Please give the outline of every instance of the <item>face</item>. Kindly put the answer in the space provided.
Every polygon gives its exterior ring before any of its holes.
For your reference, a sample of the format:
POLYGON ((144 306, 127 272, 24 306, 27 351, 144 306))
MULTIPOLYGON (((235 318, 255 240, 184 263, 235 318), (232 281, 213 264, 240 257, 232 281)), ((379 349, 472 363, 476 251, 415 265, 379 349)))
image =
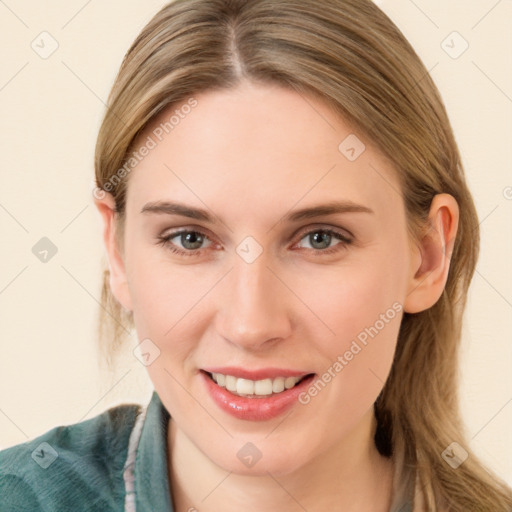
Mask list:
POLYGON ((285 474, 304 466, 325 453, 339 453, 355 440, 368 435, 374 404, 391 368, 404 302, 410 286, 412 259, 403 202, 393 168, 371 144, 321 102, 280 87, 245 84, 230 90, 196 94, 193 108, 174 107, 166 111, 140 136, 140 143, 157 142, 129 174, 124 239, 124 285, 116 285, 116 296, 133 314, 139 340, 149 339, 161 353, 146 367, 156 390, 180 431, 215 464, 231 472, 285 474), (177 108, 180 114, 167 135, 160 124, 169 120, 177 108), (248 457, 262 455, 262 461, 251 467, 248 457))

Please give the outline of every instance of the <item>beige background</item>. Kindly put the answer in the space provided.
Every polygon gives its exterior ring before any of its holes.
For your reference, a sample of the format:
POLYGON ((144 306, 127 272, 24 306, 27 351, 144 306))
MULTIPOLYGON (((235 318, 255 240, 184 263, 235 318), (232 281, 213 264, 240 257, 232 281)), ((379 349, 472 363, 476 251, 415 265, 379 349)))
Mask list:
MULTIPOLYGON (((142 27, 163 3, 155 0, 95 0, 0 1, 0 49, 1 175, 0 202, 1 255, 0 276, 0 449, 36 436, 57 425, 74 423, 93 416, 118 403, 147 401, 152 389, 144 368, 132 354, 136 336, 116 374, 100 371, 94 344, 103 250, 99 215, 93 206, 91 188, 94 143, 106 99, 124 53, 142 27), (40 238, 47 237, 59 248, 57 254, 44 264, 31 251, 40 238), (51 50, 54 38, 59 48, 45 60, 38 53, 51 50)), ((459 143, 481 221, 483 247, 465 321, 461 375, 463 411, 472 448, 500 475, 512 484, 512 199, 512 35, 512 2, 508 0, 385 0, 377 2, 411 40, 442 93, 459 143), (453 58, 465 42, 452 31, 457 31, 470 47, 457 58, 453 58)))

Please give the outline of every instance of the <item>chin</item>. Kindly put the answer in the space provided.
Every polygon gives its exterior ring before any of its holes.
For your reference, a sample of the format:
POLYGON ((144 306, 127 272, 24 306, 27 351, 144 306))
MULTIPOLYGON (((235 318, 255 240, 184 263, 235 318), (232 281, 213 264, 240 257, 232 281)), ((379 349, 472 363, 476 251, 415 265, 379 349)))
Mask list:
POLYGON ((270 473, 274 476, 283 476, 294 472, 309 462, 304 457, 298 457, 295 443, 288 448, 283 449, 283 446, 273 446, 272 443, 261 443, 244 440, 243 442, 236 441, 222 454, 206 454, 214 464, 234 474, 243 476, 266 477, 270 473))

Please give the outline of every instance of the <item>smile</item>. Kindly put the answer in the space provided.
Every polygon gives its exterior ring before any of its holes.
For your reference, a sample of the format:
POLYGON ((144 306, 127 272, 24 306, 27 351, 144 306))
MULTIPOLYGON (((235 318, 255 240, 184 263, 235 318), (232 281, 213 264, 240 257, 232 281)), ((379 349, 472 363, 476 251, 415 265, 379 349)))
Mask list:
POLYGON ((251 371, 234 368, 217 368, 209 370, 202 369, 199 373, 206 388, 207 393, 214 404, 224 412, 240 420, 257 421, 266 421, 279 416, 293 407, 302 406, 298 400, 299 395, 306 390, 314 378, 316 374, 312 373, 302 373, 297 371, 272 369, 255 371, 251 371))
POLYGON ((211 377, 218 386, 225 388, 232 393, 241 396, 258 398, 256 397, 269 396, 275 394, 279 394, 288 389, 292 388, 304 378, 304 376, 290 377, 279 376, 273 379, 269 378, 261 380, 251 380, 243 378, 238 378, 232 375, 227 375, 219 373, 212 373, 211 377))

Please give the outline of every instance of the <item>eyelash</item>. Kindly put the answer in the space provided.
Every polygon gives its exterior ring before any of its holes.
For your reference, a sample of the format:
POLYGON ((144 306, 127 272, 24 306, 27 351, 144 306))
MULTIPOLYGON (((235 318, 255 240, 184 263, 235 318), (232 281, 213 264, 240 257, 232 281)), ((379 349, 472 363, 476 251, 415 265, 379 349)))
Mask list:
MULTIPOLYGON (((336 238, 342 242, 326 249, 312 249, 306 248, 306 250, 311 251, 316 255, 320 256, 332 254, 341 250, 352 244, 354 242, 349 237, 338 231, 328 228, 317 228, 301 233, 300 236, 299 242, 308 235, 319 232, 328 234, 336 238)), ((193 233, 198 234, 211 241, 206 234, 198 230, 182 229, 170 233, 164 236, 157 236, 158 241, 157 244, 167 248, 173 253, 185 256, 200 256, 205 249, 185 250, 180 249, 173 244, 170 240, 183 233, 193 233)))

